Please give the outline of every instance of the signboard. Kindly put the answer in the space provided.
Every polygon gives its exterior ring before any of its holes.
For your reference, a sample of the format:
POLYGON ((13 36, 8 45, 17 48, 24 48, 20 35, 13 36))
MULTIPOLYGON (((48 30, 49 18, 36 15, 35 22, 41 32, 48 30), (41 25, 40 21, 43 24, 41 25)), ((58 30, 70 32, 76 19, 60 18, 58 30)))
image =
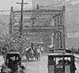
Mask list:
POLYGON ((70 67, 71 66, 67 65, 65 67, 65 73, 70 73, 70 67))
POLYGON ((54 73, 54 65, 49 65, 48 72, 49 73, 54 73))
POLYGON ((54 65, 49 65, 49 69, 54 69, 54 65))
POLYGON ((55 72, 58 73, 64 73, 64 66, 62 65, 57 65, 56 68, 55 72))
POLYGON ((66 53, 66 51, 64 50, 55 50, 52 52, 57 53, 66 53))
POLYGON ((63 68, 63 64, 61 67, 61 65, 57 65, 56 68, 63 68))

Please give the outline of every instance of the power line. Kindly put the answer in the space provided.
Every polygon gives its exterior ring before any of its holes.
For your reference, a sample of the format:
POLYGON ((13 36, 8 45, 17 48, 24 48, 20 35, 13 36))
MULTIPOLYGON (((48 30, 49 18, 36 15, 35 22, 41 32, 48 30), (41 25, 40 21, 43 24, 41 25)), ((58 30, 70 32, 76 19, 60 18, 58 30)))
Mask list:
POLYGON ((45 7, 54 6, 59 5, 64 3, 57 3, 59 4, 55 4, 44 6, 40 5, 40 7, 45 7))
POLYGON ((11 10, 0 10, 0 12, 9 12, 11 10))
MULTIPOLYGON (((11 10, 9 10, 0 10, 0 12, 7 12, 11 10)), ((9 2, 13 3, 13 1, 11 1, 9 2)))
POLYGON ((0 19, 0 23, 4 25, 7 24, 1 20, 0 19))
MULTIPOLYGON (((54 6, 58 5, 56 6, 60 5, 64 5, 69 2, 70 4, 72 2, 76 2, 74 1, 68 1, 68 2, 64 1, 66 2, 56 3, 58 4, 53 4, 45 6, 40 5, 40 7, 45 7, 54 6)), ((59 0, 59 2, 60 2, 60 1, 59 0)), ((79 2, 79 1, 78 0, 78 2, 79 2)))
POLYGON ((68 32, 70 29, 73 33, 73 31, 75 32, 76 32, 76 30, 74 31, 74 28, 78 27, 79 25, 78 23, 77 25, 76 25, 73 27, 69 28, 68 32))

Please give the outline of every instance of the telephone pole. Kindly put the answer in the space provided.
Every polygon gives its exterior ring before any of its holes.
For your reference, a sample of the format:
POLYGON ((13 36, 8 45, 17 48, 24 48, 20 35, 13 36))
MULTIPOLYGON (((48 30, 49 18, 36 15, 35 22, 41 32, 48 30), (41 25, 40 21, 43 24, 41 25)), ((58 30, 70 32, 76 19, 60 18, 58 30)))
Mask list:
POLYGON ((19 21, 20 25, 19 29, 20 35, 20 39, 23 33, 23 6, 24 4, 28 4, 29 3, 24 3, 24 0, 22 0, 21 3, 16 2, 18 3, 16 4, 21 4, 21 14, 20 23, 19 21))
MULTIPOLYGON (((21 3, 16 2, 18 3, 16 4, 21 4, 21 17, 19 21, 19 26, 20 24, 19 28, 19 32, 20 32, 19 36, 20 40, 22 39, 23 31, 23 6, 24 4, 28 4, 29 3, 24 3, 24 0, 22 0, 21 3)), ((20 46, 19 51, 22 55, 23 44, 22 40, 20 46)))

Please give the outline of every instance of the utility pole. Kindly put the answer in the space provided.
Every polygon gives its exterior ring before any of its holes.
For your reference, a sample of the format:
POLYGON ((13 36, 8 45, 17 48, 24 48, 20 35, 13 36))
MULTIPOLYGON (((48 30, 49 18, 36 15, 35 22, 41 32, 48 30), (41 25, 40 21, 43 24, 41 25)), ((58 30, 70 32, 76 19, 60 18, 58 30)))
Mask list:
POLYGON ((22 0, 21 3, 16 2, 18 3, 16 4, 21 4, 21 13, 20 24, 19 30, 20 34, 20 38, 21 38, 23 31, 23 4, 27 4, 29 3, 24 3, 24 0, 22 0))
MULTIPOLYGON (((23 30, 23 6, 24 4, 28 4, 29 3, 24 3, 24 0, 22 0, 21 3, 16 2, 18 3, 16 4, 21 4, 21 17, 19 21, 20 27, 19 25, 19 29, 20 35, 19 36, 20 40, 22 40, 23 30)), ((21 41, 20 48, 19 49, 21 54, 22 54, 23 42, 24 41, 21 41)))
POLYGON ((9 31, 10 37, 12 35, 12 31, 13 19, 13 7, 11 7, 10 14, 10 21, 9 26, 10 24, 9 31))

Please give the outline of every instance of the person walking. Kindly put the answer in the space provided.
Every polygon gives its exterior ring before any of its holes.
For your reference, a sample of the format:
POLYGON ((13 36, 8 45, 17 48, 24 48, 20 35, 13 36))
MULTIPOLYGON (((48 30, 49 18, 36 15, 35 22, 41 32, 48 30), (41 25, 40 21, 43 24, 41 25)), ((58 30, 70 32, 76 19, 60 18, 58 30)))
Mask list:
POLYGON ((41 48, 41 52, 43 55, 44 51, 44 48, 42 46, 41 48))

